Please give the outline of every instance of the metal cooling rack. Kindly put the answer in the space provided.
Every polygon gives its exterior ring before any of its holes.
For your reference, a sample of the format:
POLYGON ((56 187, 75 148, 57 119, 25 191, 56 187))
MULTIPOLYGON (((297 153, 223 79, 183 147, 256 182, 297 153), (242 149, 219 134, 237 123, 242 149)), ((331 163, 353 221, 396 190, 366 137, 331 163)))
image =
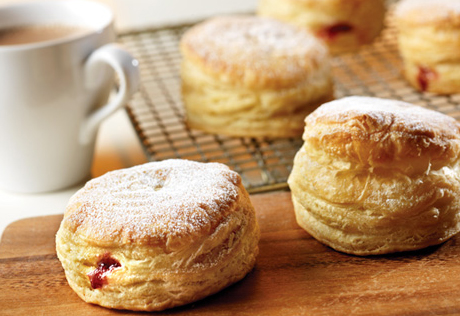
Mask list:
MULTIPOLYGON (((294 155, 303 143, 301 139, 236 138, 219 135, 211 135, 200 131, 188 129, 184 123, 184 113, 180 89, 181 85, 180 68, 181 57, 178 46, 182 35, 191 25, 178 26, 122 35, 119 39, 136 57, 140 61, 141 83, 140 91, 136 93, 127 110, 134 127, 145 151, 148 160, 155 161, 171 158, 179 158, 207 162, 222 162, 240 174, 248 191, 253 193, 287 188, 286 180, 291 170, 294 155)), ((374 44, 362 48, 359 53, 342 55, 332 60, 334 79, 337 98, 353 95, 363 95, 402 100, 440 111, 459 119, 460 115, 460 95, 438 96, 427 93, 417 93, 404 79, 401 72, 402 63, 397 51, 394 28, 389 25, 374 44)))

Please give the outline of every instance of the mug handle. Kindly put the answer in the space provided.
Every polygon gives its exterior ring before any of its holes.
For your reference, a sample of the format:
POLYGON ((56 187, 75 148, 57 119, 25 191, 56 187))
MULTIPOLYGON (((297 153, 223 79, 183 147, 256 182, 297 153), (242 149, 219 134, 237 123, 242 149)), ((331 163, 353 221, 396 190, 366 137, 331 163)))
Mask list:
POLYGON ((138 61, 129 53, 120 46, 116 44, 108 44, 99 48, 90 55, 85 64, 86 82, 87 83, 95 80, 90 77, 95 77, 95 71, 101 63, 110 65, 119 77, 119 89, 116 95, 106 104, 89 114, 83 122, 80 131, 80 142, 83 144, 88 144, 92 142, 102 121, 112 114, 117 110, 125 105, 134 92, 138 89, 140 78, 138 65, 138 61))

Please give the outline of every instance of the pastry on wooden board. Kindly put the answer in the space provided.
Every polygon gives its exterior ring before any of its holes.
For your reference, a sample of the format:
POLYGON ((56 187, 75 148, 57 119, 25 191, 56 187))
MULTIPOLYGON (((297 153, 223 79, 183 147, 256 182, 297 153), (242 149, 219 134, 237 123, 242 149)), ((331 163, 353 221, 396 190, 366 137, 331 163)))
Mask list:
POLYGON ((240 280, 253 268, 258 252, 259 229, 252 204, 238 174, 221 163, 202 163, 183 160, 166 160, 110 172, 89 182, 71 198, 56 237, 56 248, 69 285, 84 301, 111 308, 144 311, 157 311, 194 302, 218 291, 240 280))
POLYGON ((456 234, 460 229, 460 125, 454 118, 435 111, 399 101, 367 97, 348 97, 324 104, 306 118, 305 131, 303 135, 304 143, 296 155, 288 182, 291 189, 296 218, 299 225, 321 242, 339 251, 357 255, 373 255, 414 250, 441 243, 456 234))

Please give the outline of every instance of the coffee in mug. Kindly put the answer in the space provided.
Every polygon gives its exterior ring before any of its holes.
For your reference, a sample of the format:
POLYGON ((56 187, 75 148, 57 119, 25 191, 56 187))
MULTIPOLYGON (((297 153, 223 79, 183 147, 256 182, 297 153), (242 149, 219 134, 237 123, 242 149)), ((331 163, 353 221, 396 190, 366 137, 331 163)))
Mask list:
POLYGON ((138 89, 139 73, 137 61, 130 53, 115 43, 116 38, 113 25, 113 15, 109 8, 101 3, 84 0, 50 0, 0 6, 0 28, 1 32, 0 61, 0 188, 10 191, 29 193, 45 192, 62 189, 81 183, 90 178, 93 152, 98 129, 101 122, 119 108, 124 106, 130 97, 138 89), (114 87, 115 73, 118 77, 119 87, 115 95, 109 99, 114 87))
POLYGON ((86 34, 93 31, 89 28, 81 26, 61 24, 52 24, 46 25, 32 25, 18 26, 0 29, 0 45, 18 45, 54 40, 72 36, 76 36, 86 34))

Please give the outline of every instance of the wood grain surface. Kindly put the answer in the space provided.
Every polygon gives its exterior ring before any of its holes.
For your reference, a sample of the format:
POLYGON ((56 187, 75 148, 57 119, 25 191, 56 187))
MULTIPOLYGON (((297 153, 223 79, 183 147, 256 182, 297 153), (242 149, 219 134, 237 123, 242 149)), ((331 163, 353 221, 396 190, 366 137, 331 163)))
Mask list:
MULTIPOLYGON (((261 229, 260 253, 255 269, 242 281, 216 294, 196 303, 155 314, 180 315, 460 315, 460 253, 459 238, 454 238, 440 246, 410 253, 363 258, 340 253, 323 246, 296 225, 289 192, 278 192, 252 196, 261 229)), ((61 267, 54 250, 54 237, 62 216, 48 216, 22 220, 12 224, 5 230, 0 246, 0 315, 102 315, 143 314, 126 311, 115 311, 85 303, 68 287, 61 267)))

